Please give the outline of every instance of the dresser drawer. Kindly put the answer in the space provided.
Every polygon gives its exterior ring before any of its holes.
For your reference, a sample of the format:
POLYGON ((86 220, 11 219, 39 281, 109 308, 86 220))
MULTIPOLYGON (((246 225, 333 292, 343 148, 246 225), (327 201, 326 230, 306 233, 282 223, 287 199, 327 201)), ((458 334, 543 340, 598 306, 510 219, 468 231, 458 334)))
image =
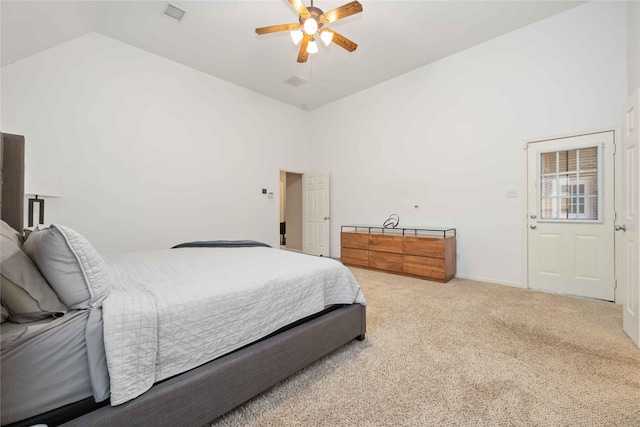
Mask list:
POLYGON ((404 237, 400 236, 377 234, 369 234, 369 250, 373 251, 395 253, 402 254, 403 250, 403 238, 404 237))
POLYGON ((369 251, 369 267, 383 270, 399 272, 403 272, 403 255, 394 253, 384 252, 379 252, 369 251))
POLYGON ((369 241, 369 234, 357 233, 341 232, 341 246, 345 248, 368 249, 369 241))
POLYGON ((446 276, 445 267, 445 259, 408 255, 403 255, 402 265, 403 263, 403 273, 432 278, 438 280, 445 280, 446 276))
POLYGON ((445 258, 445 240, 441 238, 417 237, 405 236, 403 242, 403 252, 406 254, 439 258, 445 258))
POLYGON ((360 249, 344 248, 344 246, 341 250, 341 261, 345 264, 362 266, 367 267, 369 264, 369 252, 365 249, 360 249))

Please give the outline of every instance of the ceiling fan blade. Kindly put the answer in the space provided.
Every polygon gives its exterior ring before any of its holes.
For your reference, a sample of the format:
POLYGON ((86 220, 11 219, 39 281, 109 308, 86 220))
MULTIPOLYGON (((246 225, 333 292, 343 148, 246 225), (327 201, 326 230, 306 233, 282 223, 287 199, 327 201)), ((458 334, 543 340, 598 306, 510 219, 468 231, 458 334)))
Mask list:
POLYGON ((298 23, 291 23, 289 24, 283 24, 257 28, 255 30, 256 33, 260 35, 270 33, 283 31, 290 30, 294 30, 299 28, 302 26, 298 23))
POLYGON ((307 50, 308 44, 310 40, 310 36, 309 35, 305 33, 300 45, 299 56, 298 54, 297 62, 302 63, 306 62, 308 58, 308 54, 307 50))
POLYGON ((311 18, 311 14, 303 3, 302 0, 289 0, 289 2, 292 6, 303 19, 311 18))
POLYGON ((330 31, 333 33, 333 37, 332 42, 350 52, 352 52, 356 50, 358 46, 357 44, 350 40, 333 30, 326 28, 325 27, 325 31, 330 31))
POLYGON ((353 1, 349 3, 337 8, 323 14, 318 18, 321 23, 327 24, 363 11, 362 5, 357 1, 353 1))

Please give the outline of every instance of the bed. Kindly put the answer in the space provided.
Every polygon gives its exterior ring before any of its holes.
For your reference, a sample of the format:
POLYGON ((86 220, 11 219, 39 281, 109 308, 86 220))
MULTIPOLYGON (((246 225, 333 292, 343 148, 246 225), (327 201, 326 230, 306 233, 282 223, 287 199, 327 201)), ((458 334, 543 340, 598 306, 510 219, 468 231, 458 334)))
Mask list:
MULTIPOLYGON (((50 284, 54 295, 39 304, 47 316, 33 319, 14 311, 2 327, 2 425, 38 424, 79 426, 166 425, 201 425, 213 420, 354 339, 364 339, 366 328, 366 303, 353 276, 338 262, 256 245, 247 247, 186 247, 102 258, 80 234, 59 224, 34 233, 23 242, 9 230, 23 228, 24 137, 2 133, 2 187, 3 253, 6 239, 13 238, 50 284), (52 260, 70 248, 81 271, 59 281, 49 269, 56 269, 52 260), (69 287, 76 281, 88 284, 84 289, 69 287), (244 270, 242 279, 236 274, 244 270)), ((3 298, 12 296, 6 289, 3 272, 3 298)))

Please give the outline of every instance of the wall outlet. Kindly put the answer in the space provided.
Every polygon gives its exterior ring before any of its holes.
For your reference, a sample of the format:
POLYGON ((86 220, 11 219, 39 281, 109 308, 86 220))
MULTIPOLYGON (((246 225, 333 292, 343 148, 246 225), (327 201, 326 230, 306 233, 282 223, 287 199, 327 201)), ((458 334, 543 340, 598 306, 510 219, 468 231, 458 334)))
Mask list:
POLYGON ((516 189, 508 189, 507 192, 507 198, 517 198, 518 196, 518 190, 516 189))

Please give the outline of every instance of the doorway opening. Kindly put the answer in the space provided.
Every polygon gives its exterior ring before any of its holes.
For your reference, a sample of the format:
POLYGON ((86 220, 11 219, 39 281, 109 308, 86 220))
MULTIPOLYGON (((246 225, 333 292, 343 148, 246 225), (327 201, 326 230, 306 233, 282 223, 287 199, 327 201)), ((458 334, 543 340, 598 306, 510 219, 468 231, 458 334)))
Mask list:
POLYGON ((293 251, 302 252, 303 247, 302 226, 303 220, 302 216, 303 194, 303 175, 299 173, 283 171, 281 169, 280 174, 280 248, 293 251))

